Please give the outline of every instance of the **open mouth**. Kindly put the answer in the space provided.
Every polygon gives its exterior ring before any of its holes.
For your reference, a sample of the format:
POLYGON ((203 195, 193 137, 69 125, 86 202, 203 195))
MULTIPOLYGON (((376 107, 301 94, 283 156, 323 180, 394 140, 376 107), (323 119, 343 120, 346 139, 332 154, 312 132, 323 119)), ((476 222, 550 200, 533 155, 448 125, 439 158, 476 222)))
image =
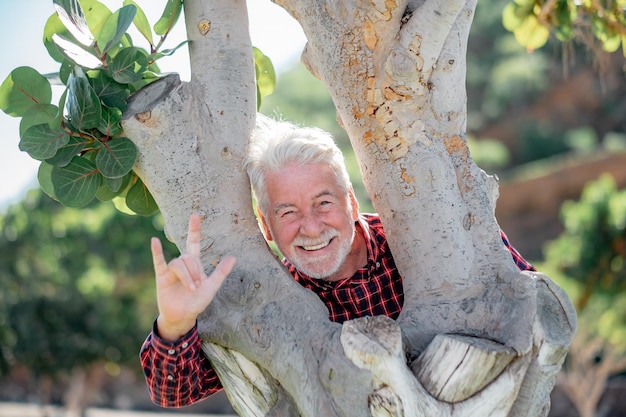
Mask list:
POLYGON ((320 250, 326 247, 331 243, 334 238, 331 238, 330 240, 316 244, 312 245, 304 245, 298 246, 301 248, 306 251, 315 251, 320 250))

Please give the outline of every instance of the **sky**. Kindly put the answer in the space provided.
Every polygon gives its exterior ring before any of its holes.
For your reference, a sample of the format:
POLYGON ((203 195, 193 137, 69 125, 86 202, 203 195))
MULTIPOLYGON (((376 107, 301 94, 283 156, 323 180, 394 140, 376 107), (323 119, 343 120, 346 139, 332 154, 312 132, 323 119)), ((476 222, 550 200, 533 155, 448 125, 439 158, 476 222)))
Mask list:
MULTIPOLYGON (((44 74, 58 71, 59 65, 50 58, 42 42, 44 24, 54 11, 52 0, 29 0, 27 1, 1 1, 0 6, 0 37, 3 46, 0 47, 0 83, 5 80, 11 71, 20 66, 29 66, 44 74)), ((297 63, 304 46, 306 39, 298 23, 281 8, 267 0, 247 0, 252 44, 262 50, 272 61, 278 74, 297 63)), ((20 200, 28 189, 37 187, 36 176, 39 162, 34 160, 27 154, 19 150, 19 118, 13 118, 0 111, 0 209, 20 200)), ((184 80, 189 78, 188 57, 187 53, 181 49, 174 56, 163 59, 158 63, 163 72, 178 72, 184 80)), ((134 0, 144 11, 152 24, 159 18, 165 4, 165 0, 134 0)), ((186 38, 183 18, 168 39, 166 47, 174 47, 186 38)), ((123 0, 99 0, 113 10, 120 8, 123 0)), ((138 35, 132 37, 137 45, 143 46, 138 35)))

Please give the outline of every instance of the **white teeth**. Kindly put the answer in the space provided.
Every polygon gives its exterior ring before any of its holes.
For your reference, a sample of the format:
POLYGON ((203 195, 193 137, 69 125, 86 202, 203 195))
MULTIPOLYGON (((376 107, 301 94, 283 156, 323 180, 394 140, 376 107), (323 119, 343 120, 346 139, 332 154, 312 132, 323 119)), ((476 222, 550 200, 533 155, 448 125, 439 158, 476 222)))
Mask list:
POLYGON ((317 245, 311 246, 302 246, 303 248, 304 249, 308 251, 312 251, 321 249, 325 247, 329 244, 329 242, 325 242, 317 245))

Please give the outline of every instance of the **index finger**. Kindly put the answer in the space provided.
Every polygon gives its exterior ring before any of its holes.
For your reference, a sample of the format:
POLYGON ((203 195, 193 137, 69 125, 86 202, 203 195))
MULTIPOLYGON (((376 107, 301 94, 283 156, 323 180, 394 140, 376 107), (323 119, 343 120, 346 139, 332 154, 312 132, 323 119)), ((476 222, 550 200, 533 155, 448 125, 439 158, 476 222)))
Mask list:
POLYGON ((200 216, 196 213, 192 213, 190 217, 188 230, 188 234, 186 244, 186 252, 194 256, 200 257, 201 226, 202 221, 200 216))

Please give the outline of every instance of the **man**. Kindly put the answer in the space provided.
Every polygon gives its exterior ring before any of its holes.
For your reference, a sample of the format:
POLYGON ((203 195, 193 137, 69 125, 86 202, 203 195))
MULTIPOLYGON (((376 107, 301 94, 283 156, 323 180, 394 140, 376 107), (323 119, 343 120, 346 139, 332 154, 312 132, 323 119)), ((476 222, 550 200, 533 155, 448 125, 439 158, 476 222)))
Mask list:
MULTIPOLYGON (((402 281, 388 247, 383 228, 377 215, 359 214, 358 206, 340 150, 328 134, 316 128, 300 128, 286 122, 279 122, 259 116, 258 128, 253 136, 245 164, 258 205, 258 215, 266 239, 275 243, 285 258, 283 262, 297 282, 316 293, 329 309, 329 319, 339 322, 365 316, 386 315, 394 319, 400 314, 403 302, 402 281)), ((158 238, 151 241, 156 277, 159 314, 152 331, 142 346, 141 359, 152 400, 163 407, 179 407, 201 400, 221 389, 221 385, 207 358, 203 355, 195 319, 210 303, 235 262, 233 257, 225 258, 208 278, 204 273, 200 260, 200 218, 196 215, 191 215, 186 253, 166 264, 158 238)), ((520 269, 535 270, 510 246, 503 233, 502 240, 520 269)))

